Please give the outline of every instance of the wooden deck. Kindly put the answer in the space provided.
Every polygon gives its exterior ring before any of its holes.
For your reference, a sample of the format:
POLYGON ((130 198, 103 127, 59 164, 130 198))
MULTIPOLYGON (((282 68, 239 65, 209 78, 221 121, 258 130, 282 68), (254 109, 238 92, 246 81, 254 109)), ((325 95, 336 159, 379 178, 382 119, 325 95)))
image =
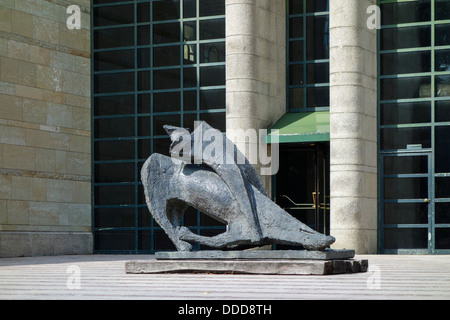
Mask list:
POLYGON ((357 259, 369 259, 369 272, 365 273, 324 276, 300 276, 201 274, 126 275, 124 266, 126 261, 148 259, 154 256, 122 256, 93 255, 89 256, 72 256, 13 258, 0 259, 0 300, 29 299, 33 300, 44 299, 81 299, 85 300, 96 299, 132 299, 195 300, 212 299, 216 300, 335 299, 450 299, 450 256, 389 256, 381 255, 357 256, 357 259))

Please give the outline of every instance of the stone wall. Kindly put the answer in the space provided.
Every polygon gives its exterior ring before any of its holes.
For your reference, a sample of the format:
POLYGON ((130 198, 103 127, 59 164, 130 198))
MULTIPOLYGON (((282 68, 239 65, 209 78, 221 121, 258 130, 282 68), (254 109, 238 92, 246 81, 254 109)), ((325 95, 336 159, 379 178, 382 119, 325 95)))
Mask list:
POLYGON ((90 93, 90 0, 0 0, 0 257, 19 256, 87 253, 92 252, 91 217, 91 192, 90 93), (69 16, 66 12, 67 6, 75 4, 81 8, 81 29, 68 30, 65 22, 69 16))
MULTIPOLYGON (((238 129, 251 130, 267 129, 286 113, 286 0, 226 0, 226 61, 227 65, 226 78, 227 132, 238 129)), ((242 137, 233 140, 240 148, 243 153, 249 156, 249 149, 257 147, 252 145, 242 137)), ((270 176, 264 176, 263 179, 270 195, 270 176)), ((258 170, 259 163, 253 163, 258 170)))
POLYGON ((353 248, 359 253, 375 253, 377 246, 377 32, 367 28, 367 7, 376 4, 376 0, 330 0, 330 147, 330 182, 331 234, 337 238, 334 248, 353 248))

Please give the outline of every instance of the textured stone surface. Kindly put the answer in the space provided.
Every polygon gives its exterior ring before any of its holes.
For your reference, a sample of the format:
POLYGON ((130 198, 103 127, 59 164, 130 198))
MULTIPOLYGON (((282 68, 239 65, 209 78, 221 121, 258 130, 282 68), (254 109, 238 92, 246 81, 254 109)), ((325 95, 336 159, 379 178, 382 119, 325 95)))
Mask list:
POLYGON ((202 122, 191 135, 186 129, 165 126, 172 139, 171 152, 172 158, 154 153, 143 166, 141 174, 147 205, 155 220, 163 229, 179 251, 190 251, 192 247, 191 243, 197 243, 214 248, 224 248, 242 245, 259 246, 269 244, 286 244, 303 247, 309 250, 323 250, 335 241, 334 237, 320 234, 293 217, 268 198, 261 181, 254 168, 247 161, 242 164, 235 162, 241 156, 237 148, 228 148, 234 145, 217 130, 202 122), (199 210, 214 219, 227 225, 227 231, 214 237, 207 237, 195 234, 181 224, 184 211, 190 206, 199 210), (226 145, 222 157, 212 156, 204 151, 213 147, 217 150, 226 145), (216 137, 212 142, 198 141, 196 137, 202 138, 207 133, 216 137), (189 163, 202 163, 201 167, 189 163), (186 146, 182 150, 179 146, 186 146))

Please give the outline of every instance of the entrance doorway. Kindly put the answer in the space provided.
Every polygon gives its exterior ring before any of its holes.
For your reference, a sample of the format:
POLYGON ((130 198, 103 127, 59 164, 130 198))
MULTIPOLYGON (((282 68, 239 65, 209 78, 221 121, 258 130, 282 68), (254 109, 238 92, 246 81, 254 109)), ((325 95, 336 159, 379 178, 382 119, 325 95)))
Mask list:
POLYGON ((448 203, 439 194, 439 188, 436 188, 436 183, 439 184, 438 178, 433 173, 433 165, 432 152, 413 152, 387 153, 382 155, 381 167, 382 179, 380 186, 381 191, 380 224, 380 252, 390 254, 396 253, 403 254, 437 254, 450 252, 450 229, 447 224, 450 216, 448 203))
POLYGON ((280 145, 280 168, 274 182, 274 197, 277 204, 293 216, 313 229, 324 234, 329 235, 330 229, 329 223, 330 219, 329 214, 330 210, 329 199, 330 154, 329 143, 303 144, 290 144, 280 145))

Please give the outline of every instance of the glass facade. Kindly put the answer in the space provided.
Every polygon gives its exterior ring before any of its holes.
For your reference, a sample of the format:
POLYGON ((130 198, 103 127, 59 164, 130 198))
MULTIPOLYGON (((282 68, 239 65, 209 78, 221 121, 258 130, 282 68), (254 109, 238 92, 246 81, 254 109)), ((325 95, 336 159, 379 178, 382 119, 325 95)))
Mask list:
POLYGON ((390 1, 378 1, 381 8, 382 26, 379 34, 379 143, 381 160, 380 181, 381 212, 380 217, 380 249, 388 253, 400 250, 434 253, 450 249, 450 238, 448 214, 450 199, 450 124, 449 120, 450 100, 450 1, 440 0, 390 1))
MULTIPOLYGON (((92 56, 93 64, 93 226, 95 252, 114 252, 147 253, 174 248, 162 229, 152 220, 147 208, 140 179, 140 171, 143 164, 152 153, 168 154, 170 141, 162 125, 168 124, 193 129, 194 121, 203 120, 225 132, 225 0, 139 0, 129 1, 93 0, 92 56)), ((223 226, 194 210, 186 212, 184 224, 199 234, 206 235, 222 232, 223 226)))
POLYGON ((329 0, 288 0, 287 45, 288 77, 287 81, 288 85, 288 110, 291 112, 318 110, 320 108, 328 109, 330 103, 329 86, 329 0))

